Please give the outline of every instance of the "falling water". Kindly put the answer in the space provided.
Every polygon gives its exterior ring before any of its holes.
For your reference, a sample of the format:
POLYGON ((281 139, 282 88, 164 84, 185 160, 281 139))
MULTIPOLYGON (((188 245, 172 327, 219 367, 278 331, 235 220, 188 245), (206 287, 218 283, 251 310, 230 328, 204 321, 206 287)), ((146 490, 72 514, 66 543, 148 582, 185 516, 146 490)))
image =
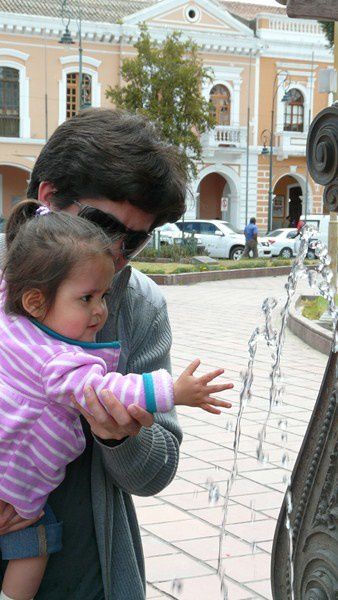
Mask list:
MULTIPOLYGON (((241 433, 241 422, 244 410, 251 396, 251 389, 253 381, 253 369, 259 339, 264 339, 271 355, 271 363, 268 411, 262 427, 258 434, 257 459, 263 463, 268 461, 268 456, 264 449, 264 444, 268 423, 273 407, 280 403, 283 391, 281 372, 281 357, 285 339, 286 327, 290 307, 299 279, 306 276, 311 287, 317 287, 320 293, 328 301, 328 309, 332 318, 334 339, 334 347, 337 343, 337 331, 338 313, 335 304, 335 291, 331 284, 332 272, 329 267, 330 259, 326 246, 320 242, 317 243, 318 266, 313 269, 307 269, 304 264, 310 239, 315 236, 315 230, 307 226, 302 228, 300 247, 285 286, 286 292, 286 300, 281 312, 281 324, 279 330, 274 329, 272 322, 272 314, 277 305, 277 300, 273 298, 266 298, 261 306, 264 317, 264 326, 255 328, 250 338, 248 345, 249 358, 247 368, 243 376, 243 380, 234 438, 234 457, 231 472, 227 482, 223 508, 223 515, 219 539, 218 572, 221 582, 221 590, 224 600, 228 600, 228 594, 226 582, 226 575, 223 565, 222 557, 230 494, 238 472, 237 462, 241 433)), ((286 525, 289 541, 289 559, 291 600, 294 600, 293 581, 293 532, 290 517, 292 510, 292 497, 289 479, 286 495, 286 525)), ((282 431, 282 443, 283 447, 282 466, 288 466, 288 456, 286 452, 287 420, 284 421, 282 431)))

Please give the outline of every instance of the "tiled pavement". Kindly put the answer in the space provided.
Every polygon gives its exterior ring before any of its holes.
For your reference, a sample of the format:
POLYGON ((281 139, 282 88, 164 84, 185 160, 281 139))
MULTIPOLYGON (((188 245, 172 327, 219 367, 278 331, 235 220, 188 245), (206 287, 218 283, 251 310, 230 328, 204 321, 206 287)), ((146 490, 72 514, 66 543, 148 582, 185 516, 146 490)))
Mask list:
MULTIPOLYGON (((265 296, 276 296, 282 305, 285 298, 283 277, 205 283, 186 287, 179 286, 163 288, 168 303, 174 338, 172 357, 174 376, 196 356, 202 359, 201 373, 221 366, 226 368, 226 379, 234 382, 235 388, 223 396, 233 401, 233 408, 219 416, 211 415, 201 410, 184 408, 178 411, 184 435, 178 473, 173 483, 155 498, 135 498, 143 536, 148 584, 147 599, 178 598, 182 600, 223 600, 217 570, 217 563, 224 491, 233 462, 232 448, 241 382, 240 376, 247 364, 247 343, 253 328, 261 322, 260 306, 265 296), (210 482, 221 492, 219 501, 209 502, 210 482)), ((239 473, 231 492, 226 528, 227 533, 223 546, 223 566, 225 570, 229 600, 270 599, 270 556, 274 531, 285 488, 283 478, 292 468, 311 414, 326 363, 326 357, 310 348, 288 331, 286 338, 282 368, 285 382, 284 403, 274 409, 269 420, 264 448, 267 460, 264 464, 256 460, 257 437, 266 416, 269 383, 268 352, 262 345, 257 352, 252 398, 244 413, 238 459, 239 473), (290 461, 286 468, 280 463, 283 452, 288 454, 290 461), (282 440, 284 423, 287 419, 287 439, 282 440)))

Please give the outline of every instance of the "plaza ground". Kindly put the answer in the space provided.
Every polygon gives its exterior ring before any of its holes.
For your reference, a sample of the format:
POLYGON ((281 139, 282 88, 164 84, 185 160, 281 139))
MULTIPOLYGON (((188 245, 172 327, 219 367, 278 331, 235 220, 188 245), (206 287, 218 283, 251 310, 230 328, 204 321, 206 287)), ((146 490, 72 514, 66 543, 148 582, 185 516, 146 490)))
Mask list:
MULTIPOLYGON (((233 440, 241 386, 241 374, 246 368, 248 358, 247 345, 253 329, 262 323, 261 303, 268 296, 277 297, 280 308, 285 300, 285 276, 260 279, 236 280, 161 288, 167 298, 173 333, 172 365, 175 377, 196 356, 202 360, 201 373, 224 366, 226 380, 234 382, 234 390, 226 392, 221 396, 233 402, 233 408, 216 417, 198 409, 181 408, 178 415, 184 432, 179 468, 175 480, 159 496, 148 498, 135 498, 143 539, 148 584, 147 599, 177 598, 181 600, 223 600, 217 570, 219 539, 223 510, 223 497, 233 462, 233 440)), ((310 348, 288 331, 282 361, 285 390, 282 404, 275 408, 268 422, 266 442, 263 447, 267 462, 258 462, 256 456, 258 441, 257 437, 266 416, 269 390, 269 353, 261 342, 257 354, 252 398, 244 412, 238 459, 238 476, 232 488, 222 554, 229 600, 270 599, 270 560, 273 536, 286 485, 284 479, 292 469, 314 405, 327 360, 326 356, 310 348), (289 457, 288 467, 282 466, 281 460, 284 453, 289 457)))

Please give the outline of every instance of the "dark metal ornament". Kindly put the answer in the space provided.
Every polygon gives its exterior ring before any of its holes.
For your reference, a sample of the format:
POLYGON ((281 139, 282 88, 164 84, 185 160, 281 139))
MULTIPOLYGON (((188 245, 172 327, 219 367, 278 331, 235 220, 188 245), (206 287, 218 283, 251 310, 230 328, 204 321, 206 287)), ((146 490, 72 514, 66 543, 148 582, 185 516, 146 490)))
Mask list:
POLYGON ((325 208, 330 211, 338 211, 338 103, 334 103, 331 107, 326 108, 317 115, 310 126, 307 142, 307 161, 309 172, 314 181, 326 187, 325 187, 323 200, 325 208))

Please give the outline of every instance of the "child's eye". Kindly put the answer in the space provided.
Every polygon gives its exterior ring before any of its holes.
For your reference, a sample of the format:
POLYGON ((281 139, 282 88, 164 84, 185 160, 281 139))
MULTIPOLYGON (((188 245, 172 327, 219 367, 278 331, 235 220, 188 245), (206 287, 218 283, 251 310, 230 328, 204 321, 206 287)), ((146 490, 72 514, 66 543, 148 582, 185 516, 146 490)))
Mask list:
POLYGON ((109 294, 109 290, 107 291, 102 295, 102 299, 105 299, 109 294))
POLYGON ((87 303, 88 302, 90 301, 91 297, 91 295, 85 295, 81 297, 81 300, 87 303))

